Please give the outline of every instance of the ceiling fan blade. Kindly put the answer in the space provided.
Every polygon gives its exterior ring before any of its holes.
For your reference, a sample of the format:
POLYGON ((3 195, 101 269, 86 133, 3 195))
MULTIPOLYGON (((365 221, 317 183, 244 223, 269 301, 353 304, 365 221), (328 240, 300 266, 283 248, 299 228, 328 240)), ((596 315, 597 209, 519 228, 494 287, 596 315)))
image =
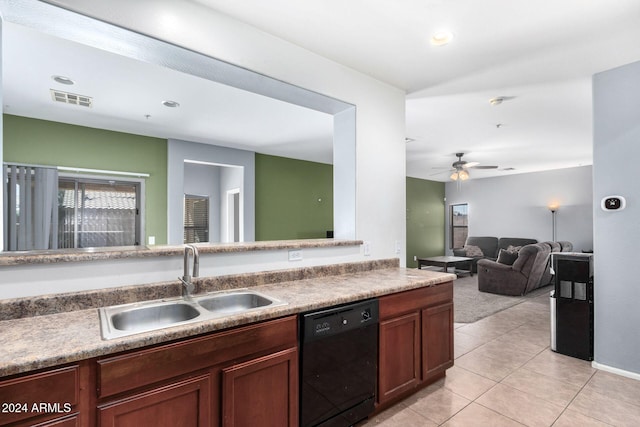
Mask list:
POLYGON ((496 169, 499 167, 497 166, 492 166, 479 165, 475 166, 472 166, 472 168, 477 169, 496 169))
POLYGON ((450 173, 452 171, 450 170, 443 170, 445 171, 441 171, 439 172, 433 173, 427 176, 434 176, 446 173, 450 173))
POLYGON ((462 165, 463 168, 470 168, 477 167, 478 164, 479 166, 479 162, 467 162, 462 165))

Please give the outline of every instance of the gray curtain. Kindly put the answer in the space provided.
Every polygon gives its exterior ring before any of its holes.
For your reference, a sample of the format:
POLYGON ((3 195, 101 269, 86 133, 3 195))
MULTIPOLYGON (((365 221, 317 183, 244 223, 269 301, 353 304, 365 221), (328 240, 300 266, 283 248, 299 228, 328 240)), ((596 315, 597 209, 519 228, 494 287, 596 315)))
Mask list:
POLYGON ((4 168, 5 196, 4 211, 5 223, 5 249, 11 251, 46 249, 57 249, 58 209, 58 170, 53 168, 6 164, 4 168))

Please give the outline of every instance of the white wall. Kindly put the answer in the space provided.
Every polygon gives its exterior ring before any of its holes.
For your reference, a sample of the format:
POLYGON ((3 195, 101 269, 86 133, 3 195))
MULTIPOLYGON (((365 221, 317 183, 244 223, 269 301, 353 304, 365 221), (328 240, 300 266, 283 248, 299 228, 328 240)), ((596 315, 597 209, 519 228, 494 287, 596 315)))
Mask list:
POLYGON ((594 201, 598 202, 607 195, 621 195, 627 198, 627 208, 618 212, 604 212, 594 202, 595 247, 594 265, 595 344, 595 362, 602 367, 612 368, 635 374, 636 379, 640 379, 640 335, 637 328, 640 323, 640 288, 637 268, 640 237, 640 193, 637 174, 640 155, 640 61, 632 64, 594 75, 594 201))
MULTIPOLYGON (((556 214, 557 230, 557 240, 564 240, 572 242, 576 251, 593 249, 592 192, 592 166, 581 167, 533 173, 510 175, 506 177, 489 178, 465 181, 460 184, 449 182, 445 187, 447 209, 452 204, 469 203, 469 236, 517 237, 532 238, 541 241, 552 240, 552 216, 547 206, 552 202, 557 202, 560 206, 556 214)), ((447 210, 446 223, 447 227, 445 248, 449 248, 449 215, 447 210)))

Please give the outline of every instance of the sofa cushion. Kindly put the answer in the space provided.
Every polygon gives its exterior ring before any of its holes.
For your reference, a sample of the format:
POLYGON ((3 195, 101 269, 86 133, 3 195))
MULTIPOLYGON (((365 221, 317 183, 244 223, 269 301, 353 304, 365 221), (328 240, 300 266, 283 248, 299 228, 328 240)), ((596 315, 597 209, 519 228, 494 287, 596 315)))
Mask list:
POLYGON ((522 247, 523 246, 518 246, 508 245, 506 249, 500 249, 499 252, 504 251, 510 254, 515 254, 517 255, 518 253, 522 247))
POLYGON ((507 265, 511 265, 515 262, 518 257, 518 251, 512 252, 504 249, 500 249, 497 260, 497 262, 503 264, 507 265))
POLYGON ((483 256, 495 259, 497 257, 498 249, 498 237, 480 236, 469 236, 466 241, 464 245, 471 245, 479 247, 483 251, 483 256))
POLYGON ((496 251, 496 255, 499 249, 506 249, 510 245, 515 247, 518 246, 522 247, 530 244, 537 243, 537 239, 523 238, 503 237, 498 240, 498 246, 496 251))
POLYGON ((481 248, 477 246, 473 245, 466 245, 464 246, 464 250, 465 252, 467 257, 482 257, 485 255, 484 254, 481 248))

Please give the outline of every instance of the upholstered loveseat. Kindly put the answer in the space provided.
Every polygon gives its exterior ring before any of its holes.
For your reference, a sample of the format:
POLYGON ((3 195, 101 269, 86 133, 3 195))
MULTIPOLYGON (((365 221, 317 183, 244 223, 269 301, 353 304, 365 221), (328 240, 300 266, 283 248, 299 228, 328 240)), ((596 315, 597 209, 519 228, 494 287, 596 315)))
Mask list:
POLYGON ((452 250, 455 256, 468 257, 472 258, 471 269, 473 273, 477 273, 477 262, 481 259, 497 260, 500 249, 507 250, 510 246, 519 248, 528 244, 537 243, 537 239, 521 238, 509 238, 505 237, 501 238, 487 236, 479 237, 469 236, 466 241, 464 248, 452 250))

